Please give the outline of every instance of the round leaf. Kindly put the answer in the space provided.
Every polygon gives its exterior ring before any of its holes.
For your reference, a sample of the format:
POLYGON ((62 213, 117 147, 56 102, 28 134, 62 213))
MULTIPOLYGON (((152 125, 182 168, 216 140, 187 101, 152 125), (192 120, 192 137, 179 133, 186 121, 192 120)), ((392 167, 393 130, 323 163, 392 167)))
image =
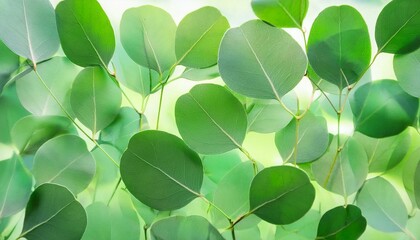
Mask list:
POLYGON ((322 217, 319 224, 318 228, 317 239, 328 239, 332 240, 336 239, 357 240, 362 235, 366 228, 367 222, 365 218, 363 217, 359 208, 353 205, 347 205, 346 207, 340 206, 330 210, 325 213, 322 217))
POLYGON ((174 210, 183 207, 196 198, 199 194, 203 179, 203 167, 199 156, 185 145, 183 141, 177 137, 168 133, 159 131, 149 130, 138 133, 131 138, 127 149, 122 156, 120 168, 122 178, 128 190, 138 199, 145 204, 159 210, 174 210))
POLYGON ((193 68, 205 68, 216 64, 219 46, 222 38, 224 34, 229 27, 229 23, 225 17, 221 15, 220 11, 216 8, 207 6, 190 13, 183 18, 179 24, 176 33, 175 45, 176 55, 179 63, 185 66, 193 68))
POLYGON ((419 80, 420 72, 420 48, 415 51, 411 53, 395 55, 393 64, 396 77, 402 89, 411 95, 415 97, 420 98, 420 78, 419 80))
POLYGON ((301 163, 310 162, 322 156, 327 149, 329 144, 329 138, 327 124, 326 120, 322 117, 318 117, 307 111, 307 114, 300 120, 293 119, 288 125, 277 133, 275 139, 276 145, 283 160, 287 162, 292 161, 292 162, 301 163), (294 144, 297 140, 297 150, 294 144), (296 141, 296 132, 298 136, 296 141))
POLYGON ((112 57, 115 49, 115 43, 114 32, 107 16, 97 0, 66 0, 60 2, 56 8, 56 16, 59 35, 63 50, 69 59, 77 65, 84 67, 95 65, 100 65, 106 68, 112 57))
POLYGON ((312 164, 312 171, 317 182, 324 188, 330 191, 344 196, 348 196, 358 190, 363 185, 368 173, 368 159, 366 153, 361 144, 352 138, 350 138, 339 153, 337 155, 337 142, 336 137, 334 137, 327 152, 319 159, 312 164))
POLYGON ((170 15, 166 11, 153 6, 147 5, 135 8, 131 8, 125 11, 122 17, 120 26, 121 42, 128 55, 136 62, 142 66, 156 70, 160 74, 169 69, 176 63, 175 47, 176 24, 170 15))
POLYGON ((375 29, 375 36, 378 47, 378 52, 395 53, 401 54, 402 53, 407 53, 415 50, 420 47, 420 38, 418 31, 420 24, 420 1, 416 0, 393 0, 384 7, 378 17, 375 29))
POLYGON ((14 52, 21 56, 29 59, 36 64, 51 57, 59 49, 59 41, 54 13, 54 9, 49 0, 16 0, 12 1, 8 0, 0 0, 0 9, 2 9, 0 13, 0 39, 14 52))
POLYGON ((38 186, 44 183, 56 183, 67 187, 75 194, 77 194, 86 188, 92 179, 95 173, 95 162, 91 154, 88 150, 85 142, 80 138, 74 135, 62 135, 48 141, 39 148, 34 158, 34 163, 33 172, 37 185, 38 186))
POLYGON ((109 76, 105 70, 99 67, 89 67, 81 71, 75 79, 71 92, 70 100, 71 106, 77 118, 94 133, 98 132, 110 124, 119 113, 122 99, 120 90, 109 76))
POLYGON ((248 119, 248 131, 253 131, 259 133, 271 133, 276 132, 285 127, 290 122, 293 117, 280 105, 280 103, 274 100, 258 100, 253 102, 249 108, 247 115, 248 119))
MULTIPOLYGON (((17 92, 20 100, 23 106, 34 115, 38 116, 53 115, 59 115, 66 116, 53 97, 39 79, 35 72, 32 71, 16 81, 17 92)), ((37 71, 57 99, 64 107, 67 111, 71 113, 69 93, 75 78, 79 72, 80 69, 73 64, 68 59, 61 57, 56 57, 39 65, 37 71)))
POLYGON ((351 101, 351 106, 354 116, 354 122, 356 130, 368 136, 375 138, 389 137, 398 134, 414 123, 417 113, 419 105, 419 100, 403 91, 396 81, 386 80, 382 80, 366 84, 357 89, 351 101))
POLYGON ((369 34, 367 26, 363 18, 357 10, 349 6, 344 5, 330 7, 322 11, 315 20, 311 30, 308 42, 308 58, 313 69, 317 75, 342 89, 356 82, 364 73, 370 62, 371 54, 371 48, 369 34))
POLYGON ((201 84, 193 87, 190 92, 180 97, 177 101, 175 107, 175 112, 177 127, 182 137, 191 148, 202 154, 216 154, 226 152, 236 148, 240 148, 245 137, 247 126, 247 121, 246 114, 241 103, 227 90, 222 86, 211 84, 201 84))
POLYGON ((53 184, 43 184, 36 189, 32 194, 26 209, 23 230, 21 237, 24 237, 29 240, 57 240, 55 239, 66 240, 81 239, 86 227, 87 221, 86 213, 83 207, 75 198, 69 190, 61 186, 53 184))
POLYGON ((260 19, 280 28, 302 28, 302 24, 307 12, 309 4, 308 0, 252 0, 252 8, 254 12, 260 19))
POLYGON ((28 170, 24 166, 20 157, 14 155, 11 159, 5 160, 0 161, 0 219, 13 215, 24 209, 31 193, 32 187, 32 177, 28 170))
POLYGON ((159 239, 160 240, 222 240, 224 239, 216 229, 204 217, 198 216, 176 216, 174 217, 166 218, 159 221, 153 224, 151 230, 152 239, 155 240, 159 239))
POLYGON ((381 231, 386 232, 405 231, 405 227, 408 219, 408 213, 403 201, 395 188, 387 181, 380 177, 375 178, 367 181, 357 197, 357 205, 360 207, 370 226, 381 231))
POLYGON ((315 188, 314 188, 305 172, 294 167, 288 166, 276 166, 264 169, 255 176, 251 184, 250 191, 250 207, 252 212, 267 222, 280 225, 293 223, 304 216, 310 209, 315 199, 315 188))
POLYGON ((244 24, 237 28, 233 28, 227 31, 222 41, 219 52, 219 68, 221 76, 226 84, 234 91, 249 97, 265 99, 274 99, 278 100, 296 86, 302 78, 306 70, 307 64, 307 59, 302 49, 294 39, 282 29, 278 29, 258 20, 253 20, 244 24))

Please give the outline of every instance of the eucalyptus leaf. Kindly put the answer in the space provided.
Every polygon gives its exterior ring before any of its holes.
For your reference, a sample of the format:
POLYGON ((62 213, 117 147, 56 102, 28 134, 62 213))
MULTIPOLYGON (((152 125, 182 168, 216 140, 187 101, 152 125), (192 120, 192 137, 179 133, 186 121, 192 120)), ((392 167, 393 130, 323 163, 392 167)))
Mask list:
POLYGON ((216 154, 226 152, 236 148, 240 148, 245 137, 247 126, 247 120, 245 111, 239 100, 234 97, 231 93, 221 86, 213 84, 201 84, 193 87, 189 93, 185 94, 178 99, 175 106, 175 116, 178 129, 185 142, 193 149, 202 154, 216 154))
POLYGON ((254 100, 250 105, 247 110, 248 124, 248 131, 253 131, 259 133, 271 133, 276 132, 286 127, 293 117, 280 105, 280 103, 274 100, 254 100))
POLYGON ((254 12, 260 19, 280 28, 302 28, 302 24, 308 10, 309 4, 309 0, 252 0, 251 4, 254 12))
POLYGON ((218 65, 216 65, 206 68, 199 69, 193 68, 186 68, 182 74, 181 73, 181 77, 190 80, 195 81, 208 80, 216 78, 220 76, 219 71, 218 65))
POLYGON ((58 31, 63 50, 68 58, 77 65, 84 67, 95 65, 100 65, 106 68, 112 58, 115 48, 115 39, 113 30, 110 22, 106 14, 100 5, 97 0, 64 0, 59 3, 56 8, 56 18, 58 31))
POLYGON ((307 112, 303 118, 298 120, 294 119, 284 128, 276 133, 275 142, 283 161, 289 162, 304 163, 313 161, 322 156, 327 149, 329 144, 329 138, 327 124, 326 120, 322 117, 314 116, 311 112, 307 112), (297 149, 295 144, 289 144, 297 142, 297 149))
MULTIPOLYGON (((75 78, 81 69, 77 67, 64 57, 56 57, 39 65, 37 71, 44 82, 67 112, 72 113, 70 105, 70 98, 69 96, 71 88, 75 78)), ((37 116, 56 115, 66 116, 65 114, 50 93, 39 79, 35 72, 32 71, 16 81, 17 93, 22 104, 28 111, 37 116)))
POLYGON ((119 113, 122 99, 121 92, 106 71, 100 67, 89 67, 81 71, 77 76, 73 84, 70 97, 71 106, 77 118, 94 133, 98 132, 113 122, 119 113))
POLYGON ((398 54, 394 56, 393 66, 395 74, 400 85, 402 89, 411 95, 415 97, 420 98, 420 78, 419 80, 420 72, 420 47, 416 51, 406 54, 398 54))
POLYGON ((336 85, 342 89, 354 83, 360 79, 365 72, 370 62, 371 54, 371 50, 369 34, 367 26, 362 16, 357 10, 350 6, 343 5, 330 7, 322 11, 315 20, 311 30, 308 42, 308 58, 313 69, 321 78, 336 85))
POLYGON ((170 14, 160 8, 148 5, 147 5, 135 8, 131 8, 125 11, 122 17, 120 25, 120 36, 122 44, 128 55, 136 62, 140 65, 154 70, 161 74, 172 67, 176 63, 175 48, 176 25, 170 14))
POLYGON ((250 191, 250 206, 251 212, 255 214, 262 219, 270 223, 280 225, 293 223, 304 216, 310 209, 315 199, 315 188, 314 188, 305 172, 294 167, 288 166, 275 166, 273 167, 265 168, 255 176, 251 184, 250 191))
POLYGON ((355 129, 360 132, 370 137, 377 138, 387 137, 399 134, 414 123, 417 113, 419 107, 419 103, 418 99, 404 92, 396 81, 388 80, 382 80, 380 81, 375 81, 361 86, 355 93, 351 101, 351 106, 354 116, 355 129))
POLYGON ((217 184, 232 170, 237 166, 242 163, 241 159, 239 155, 236 151, 230 151, 222 154, 212 155, 204 155, 202 160, 205 174, 210 180, 217 184))
POLYGON ((357 207, 353 205, 348 205, 344 207, 340 206, 332 209, 326 212, 322 217, 318 226, 317 239, 336 239, 357 240, 362 235, 366 228, 367 223, 366 219, 362 215, 361 210, 357 207))
POLYGON ((368 173, 368 159, 365 151, 362 145, 353 138, 348 139, 346 143, 339 153, 337 153, 337 136, 335 136, 331 143, 329 148, 323 156, 312 164, 311 168, 316 181, 324 188, 330 191, 341 195, 345 197, 355 192, 363 185, 368 173))
POLYGON ((221 76, 228 87, 237 92, 246 96, 256 98, 281 100, 279 99, 294 88, 302 78, 307 68, 307 59, 302 49, 296 41, 287 33, 284 30, 273 27, 259 20, 253 20, 247 22, 239 27, 228 30, 223 39, 220 47, 218 64, 221 76))
POLYGON ((163 219, 153 224, 151 230, 151 235, 153 240, 218 240, 222 240, 224 239, 217 230, 217 229, 210 224, 204 217, 194 215, 185 217, 183 216, 177 216, 163 219))
POLYGON ((30 173, 23 164, 22 160, 19 156, 15 155, 9 159, 0 161, 0 219, 13 215, 24 209, 31 193, 32 187, 32 177, 30 173))
POLYGON ((378 48, 378 52, 395 53, 399 54, 411 52, 419 48, 420 46, 420 35, 418 34, 418 30, 420 23, 420 2, 417 0, 393 0, 386 5, 382 10, 377 19, 375 30, 375 37, 378 48))
POLYGON ((55 18, 54 9, 50 1, 46 0, 0 0, 0 9, 3 9, 0 13, 0 38, 5 44, 9 48, 14 52, 21 56, 29 59, 35 64, 51 57, 59 48, 59 41, 55 18))
POLYGON ((67 118, 59 116, 53 116, 39 117, 30 115, 23 118, 16 122, 11 131, 12 141, 19 151, 20 155, 27 154, 34 154, 39 147, 48 140, 56 136, 64 134, 77 134, 77 131, 72 122, 67 118))
POLYGON ((81 239, 87 223, 87 217, 84 209, 69 190, 62 186, 53 184, 44 184, 35 189, 30 198, 26 210, 23 231, 20 237, 24 237, 29 240, 54 240, 58 239, 63 240, 81 239))
POLYGON ((40 147, 35 156, 34 160, 33 173, 36 181, 36 185, 39 186, 44 183, 53 183, 62 185, 67 187, 75 194, 77 194, 86 188, 92 179, 95 173, 95 162, 91 154, 88 150, 85 142, 77 136, 73 135, 62 135, 48 141, 40 147))
POLYGON ((175 136, 168 133, 154 130, 148 130, 136 134, 131 139, 128 146, 121 159, 120 171, 122 179, 129 191, 138 199, 145 204, 159 210, 174 210, 183 207, 200 195, 199 194, 203 179, 203 168, 200 157, 195 152, 188 148, 182 140, 175 136), (138 174, 140 170, 143 174, 138 174))
POLYGON ((368 180, 364 185, 357 197, 357 204, 361 209, 369 225, 374 228, 384 232, 391 232, 402 231, 404 233, 408 218, 407 210, 402 199, 396 189, 386 180, 380 177, 376 177, 376 178, 368 180))
POLYGON ((304 217, 293 223, 285 225, 277 226, 276 229, 275 239, 280 240, 312 240, 316 238, 316 233, 318 224, 320 220, 321 216, 320 212, 310 209, 304 216, 304 217))

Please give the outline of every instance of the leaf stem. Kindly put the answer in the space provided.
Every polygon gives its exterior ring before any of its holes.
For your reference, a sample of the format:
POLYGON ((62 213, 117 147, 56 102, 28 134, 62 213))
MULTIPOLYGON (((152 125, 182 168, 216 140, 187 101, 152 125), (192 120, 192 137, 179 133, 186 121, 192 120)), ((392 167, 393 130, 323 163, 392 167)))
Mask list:
POLYGON ((143 229, 145 237, 145 240, 148 240, 148 236, 147 232, 148 230, 148 226, 146 225, 144 225, 143 229))
POLYGON ((121 178, 120 176, 119 178, 116 185, 115 186, 111 195, 107 203, 107 205, 108 207, 111 202, 116 192, 117 191, 122 179, 121 178))
POLYGON ((294 157, 294 164, 296 167, 297 163, 298 151, 299 135, 300 119, 296 118, 296 125, 295 140, 294 157))
POLYGON ((35 73, 40 81, 52 97, 59 106, 60 108, 71 122, 89 139, 109 158, 114 164, 115 165, 119 168, 119 164, 99 145, 95 140, 95 139, 91 137, 88 133, 81 128, 71 116, 69 113, 60 102, 57 97, 56 97, 52 91, 48 86, 35 68, 33 68, 35 73))
POLYGON ((199 197, 208 204, 213 207, 220 212, 220 213, 226 217, 229 222, 233 222, 232 221, 229 215, 226 214, 228 213, 226 213, 220 208, 212 202, 205 197, 204 195, 200 194, 198 194, 198 198, 199 197))
POLYGON ((156 128, 157 131, 159 128, 160 116, 162 107, 163 97, 165 84, 163 84, 161 90, 159 102, 157 117, 156 128))
POLYGON ((239 146, 239 150, 251 161, 253 165, 254 175, 255 176, 258 172, 258 168, 257 161, 252 157, 248 151, 241 146, 239 146))

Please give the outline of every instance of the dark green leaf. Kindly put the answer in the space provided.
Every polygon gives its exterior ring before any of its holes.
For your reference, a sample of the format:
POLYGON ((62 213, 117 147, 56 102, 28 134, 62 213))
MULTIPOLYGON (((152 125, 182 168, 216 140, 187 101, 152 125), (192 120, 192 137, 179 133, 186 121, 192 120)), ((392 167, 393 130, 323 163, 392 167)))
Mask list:
POLYGON ((36 180, 36 185, 38 186, 44 183, 56 183, 67 187, 75 194, 77 194, 86 188, 92 179, 95 173, 95 162, 91 154, 88 150, 85 142, 77 136, 73 135, 62 135, 48 141, 40 147, 35 156, 34 160, 33 173, 36 180))
POLYGON ((402 89, 411 95, 415 97, 420 98, 420 78, 419 80, 420 72, 420 48, 412 53, 406 54, 399 54, 394 56, 394 60, 393 65, 395 74, 400 85, 402 89))
POLYGON ((120 110, 122 98, 120 89, 115 84, 104 69, 100 67, 89 67, 81 71, 75 79, 71 92, 70 100, 71 106, 77 118, 94 133, 98 132, 113 122, 120 110))
POLYGON ((390 136, 396 135, 405 130, 407 126, 413 125, 416 117, 419 105, 419 102, 417 98, 413 97, 402 90, 397 81, 387 80, 382 80, 369 83, 362 86, 356 91, 351 101, 351 106, 354 116, 354 122, 356 130, 368 136, 375 138, 389 137, 390 136))
POLYGON ((26 209, 23 231, 21 236, 29 240, 66 240, 81 239, 86 227, 87 221, 86 213, 83 207, 75 198, 71 192, 64 187, 53 184, 43 184, 36 189, 32 194, 26 209))
POLYGON ((219 67, 220 73, 224 81, 232 90, 249 97, 265 99, 274 99, 278 100, 296 86, 302 78, 307 68, 307 59, 302 49, 294 39, 282 29, 278 29, 258 20, 253 20, 244 24, 237 28, 233 28, 227 31, 221 43, 219 55, 219 67))
POLYGON ((54 9, 49 0, 12 0, 0 0, 0 38, 6 45, 6 46, 19 55, 29 59, 36 64, 51 57, 59 49, 59 41, 54 13, 54 9))
POLYGON ((331 143, 329 148, 323 156, 312 164, 312 171, 317 182, 324 188, 330 191, 344 196, 348 196, 358 190, 362 185, 367 177, 368 171, 368 159, 366 153, 361 144, 351 137, 337 155, 337 136, 335 136, 331 143))
POLYGON ((356 240, 362 235, 366 228, 367 222, 363 216, 359 208, 353 205, 347 205, 346 207, 340 206, 330 210, 323 215, 320 221, 318 228, 317 239, 326 239, 333 240, 337 239, 356 240))
POLYGON ((310 162, 322 156, 327 149, 329 144, 328 129, 326 120, 322 117, 314 116, 311 112, 307 112, 307 114, 300 120, 293 119, 288 125, 277 133, 276 132, 275 142, 283 161, 301 163, 310 162), (297 150, 295 146, 297 140, 297 150))
POLYGON ((342 89, 354 83, 361 78, 370 62, 371 54, 371 48, 369 34, 367 26, 363 18, 357 10, 349 6, 343 5, 330 7, 322 11, 315 20, 311 30, 308 42, 308 57, 311 65, 317 75, 342 89))
POLYGON ((95 65, 100 65, 106 68, 112 58, 115 48, 115 41, 114 32, 107 16, 97 0, 64 0, 57 5, 56 12, 57 26, 63 50, 69 59, 76 64, 85 67, 95 65))
POLYGON ((217 60, 219 47, 222 37, 229 27, 229 23, 225 17, 221 15, 220 11, 216 8, 207 6, 190 13, 182 19, 176 32, 176 42, 175 46, 176 54, 179 64, 193 68, 205 68, 216 64, 217 60))
POLYGON ((370 226, 381 231, 387 232, 404 231, 408 220, 408 215, 406 207, 397 190, 386 180, 380 177, 376 177, 376 178, 368 180, 364 185, 357 197, 357 206, 360 207, 370 226))
POLYGON ((247 126, 247 120, 245 111, 239 100, 234 97, 231 93, 221 86, 212 84, 201 84, 193 87, 190 92, 180 97, 176 102, 175 111, 176 121, 179 132, 187 144, 193 149, 202 154, 214 154, 226 152, 236 148, 240 148, 245 137, 247 126))
POLYGON ((224 239, 217 230, 208 221, 208 220, 200 216, 176 216, 174 217, 166 218, 159 221, 153 224, 151 230, 152 239, 155 240, 222 240, 224 239))
POLYGON ((174 210, 183 207, 196 198, 199 194, 203 179, 203 167, 199 156, 185 145, 183 141, 177 137, 168 133, 159 131, 149 130, 138 133, 131 138, 127 149, 122 156, 120 168, 122 178, 128 190, 138 199, 145 204, 159 210, 174 210))
POLYGON ((0 160, 0 219, 13 215, 24 209, 31 193, 32 187, 32 176, 22 163, 22 159, 15 155, 11 158, 6 160, 0 160))
POLYGON ((308 0, 252 0, 252 7, 254 12, 260 19, 280 28, 302 28, 302 24, 307 12, 309 4, 308 0))
POLYGON ((379 15, 376 23, 375 34, 376 42, 378 46, 378 52, 395 53, 401 54, 411 52, 420 47, 420 36, 419 32, 420 18, 420 1, 416 0, 393 0, 384 7, 379 15))
POLYGON ((125 11, 122 17, 120 26, 121 42, 128 55, 136 62, 142 66, 156 70, 157 72, 161 74, 172 67, 176 63, 175 46, 176 24, 170 15, 166 11, 153 6, 147 5, 135 8, 131 8, 125 11))
POLYGON ((310 209, 315 199, 315 188, 314 188, 305 172, 294 167, 288 166, 276 166, 264 169, 256 175, 252 182, 250 190, 250 207, 252 212, 267 222, 280 225, 293 223, 304 216, 310 209))

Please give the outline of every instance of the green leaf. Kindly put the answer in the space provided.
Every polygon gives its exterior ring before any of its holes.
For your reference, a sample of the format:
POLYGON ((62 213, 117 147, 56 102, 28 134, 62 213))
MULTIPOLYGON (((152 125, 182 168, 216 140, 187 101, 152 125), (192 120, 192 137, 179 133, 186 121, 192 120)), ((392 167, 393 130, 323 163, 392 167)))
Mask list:
POLYGON ((19 56, 14 53, 0 40, 0 95, 5 85, 8 81, 10 77, 10 76, 19 66, 19 56))
POLYGON ((420 48, 415 51, 411 53, 405 54, 399 54, 395 55, 393 63, 394 71, 400 86, 405 91, 411 95, 415 97, 420 98, 420 82, 419 78, 420 74, 420 48))
POLYGON ((54 240, 58 239, 63 240, 81 239, 86 227, 87 221, 86 213, 82 205, 78 202, 70 191, 64 187, 53 184, 44 184, 35 189, 35 190, 32 194, 26 209, 23 231, 20 237, 24 237, 29 240, 54 240))
POLYGON ((322 117, 314 116, 311 112, 307 112, 303 118, 298 120, 294 119, 283 129, 276 133, 275 142, 283 161, 289 162, 304 163, 313 161, 323 155, 329 146, 329 138, 327 124, 326 120, 322 117), (297 140, 297 150, 295 146, 297 140))
POLYGON ((186 68, 182 74, 181 77, 189 80, 196 81, 208 80, 216 78, 220 76, 219 72, 219 68, 218 65, 214 65, 214 66, 206 68, 201 69, 191 68, 186 68))
POLYGON ((253 131, 259 133, 271 133, 276 132, 285 127, 291 121, 293 117, 280 105, 280 103, 274 100, 254 100, 249 108, 247 115, 248 119, 248 131, 253 131))
POLYGON ((218 55, 219 45, 224 34, 230 26, 226 18, 222 16, 219 10, 213 7, 206 6, 190 13, 182 19, 176 32, 175 46, 175 50, 178 61, 178 63, 187 67, 196 68, 205 68, 216 64, 218 55))
POLYGON ((151 230, 152 239, 155 240, 218 240, 222 240, 224 239, 217 230, 217 229, 210 224, 204 217, 194 215, 185 217, 183 216, 177 216, 163 219, 153 224, 151 230))
POLYGON ((211 181, 217 184, 221 181, 226 174, 227 174, 238 165, 242 162, 240 157, 236 151, 230 151, 225 153, 216 155, 204 155, 202 160, 205 174, 211 181))
POLYGON ((270 223, 280 225, 293 223, 304 216, 310 209, 315 199, 315 188, 314 188, 305 172, 294 167, 288 166, 276 166, 264 169, 255 176, 250 187, 250 207, 252 212, 262 219, 270 223))
POLYGON ((147 5, 135 8, 131 8, 125 11, 122 17, 120 25, 120 36, 122 44, 128 55, 136 62, 140 65, 155 70, 160 74, 171 68, 176 63, 175 48, 176 25, 170 14, 163 10, 153 6, 147 5))
POLYGON ((81 71, 77 76, 72 87, 70 99, 71 106, 77 118, 94 133, 98 132, 113 122, 120 110, 122 98, 120 90, 109 76, 105 70, 100 67, 89 67, 81 71))
POLYGON ((308 0, 252 0, 252 8, 257 17, 277 27, 282 28, 302 28, 302 24, 307 12, 309 4, 308 0))
POLYGON ((393 168, 402 161, 407 154, 410 148, 411 138, 409 132, 407 130, 398 135, 379 139, 375 138, 371 138, 360 133, 356 132, 354 135, 355 140, 359 142, 364 148, 367 154, 369 163, 369 172, 385 172, 393 168))
POLYGON ((323 156, 312 164, 312 171, 316 181, 324 188, 330 191, 344 196, 348 196, 358 190, 363 185, 368 173, 368 159, 365 151, 362 145, 354 139, 350 138, 339 153, 337 155, 337 137, 335 136, 332 141, 328 150, 323 156))
POLYGON ((321 215, 318 211, 310 209, 302 218, 295 222, 290 224, 286 225, 277 226, 276 232, 275 239, 280 240, 312 240, 316 238, 316 232, 317 228, 321 215))
POLYGON ((417 165, 415 173, 414 182, 414 188, 415 198, 418 208, 420 208, 420 161, 417 165))
POLYGON ((11 131, 12 140, 21 155, 26 154, 31 154, 35 153, 38 148, 44 143, 48 140, 56 136, 64 134, 77 134, 77 130, 69 119, 64 117, 59 116, 55 116, 39 117, 30 115, 23 118, 16 122, 11 131))
POLYGON ((416 171, 417 167, 420 162, 420 149, 417 145, 409 155, 406 160, 403 168, 402 175, 403 184, 406 191, 412 201, 414 205, 416 200, 415 197, 415 189, 414 184, 415 186, 416 171))
POLYGON ((13 1, 7 0, 0 0, 0 9, 3 9, 0 13, 0 38, 5 44, 9 48, 14 52, 21 56, 29 59, 35 64, 51 57, 59 49, 59 41, 54 13, 54 9, 49 0, 17 0, 13 1))
POLYGON ((12 158, 5 160, 0 160, 0 219, 13 215, 24 209, 31 193, 32 187, 32 176, 22 163, 22 159, 18 156, 14 155, 12 158))
POLYGON ((384 232, 388 232, 405 231, 406 223, 407 225, 408 215, 407 210, 397 190, 386 180, 380 177, 376 177, 367 181, 357 197, 357 204, 361 209, 369 225, 374 228, 384 232))
MULTIPOLYGON (((75 78, 81 69, 70 62, 67 58, 61 57, 56 57, 39 65, 37 71, 57 99, 64 107, 67 111, 71 113, 70 100, 69 93, 75 78)), ((49 92, 38 78, 35 72, 32 71, 16 81, 17 93, 22 104, 28 111, 37 116, 56 115, 66 116, 49 92)))
POLYGON ((188 146, 200 153, 205 154, 216 154, 226 152, 236 148, 240 148, 245 137, 247 126, 247 120, 245 111, 241 103, 231 93, 221 86, 213 84, 201 84, 193 87, 189 93, 185 94, 178 99, 175 106, 175 116, 178 129, 182 137, 188 146))
POLYGON ((278 29, 258 20, 253 20, 244 24, 237 28, 233 28, 227 31, 222 41, 219 52, 219 59, 218 63, 221 76, 226 84, 234 91, 249 97, 265 99, 274 99, 278 100, 296 86, 302 78, 307 68, 307 59, 302 49, 296 41, 287 33, 283 29, 278 29))
POLYGON ((420 24, 420 2, 417 0, 393 0, 384 7, 378 17, 375 29, 375 37, 378 48, 378 52, 395 53, 399 54, 411 52, 420 47, 420 37, 418 33, 418 28, 420 24))
POLYGON ((340 206, 332 209, 326 212, 322 217, 319 224, 318 228, 317 239, 337 239, 356 240, 362 235, 366 228, 367 223, 366 219, 362 216, 361 211, 359 208, 353 205, 347 205, 346 207, 340 206))
POLYGON ((112 123, 102 130, 100 136, 100 140, 111 144, 116 147, 122 152, 126 149, 130 139, 134 134, 144 129, 147 124, 146 116, 140 115, 133 109, 128 107, 123 107, 112 123), (140 125, 142 126, 140 130, 140 125))
POLYGON ((317 75, 342 89, 354 83, 361 78, 370 63, 371 53, 371 48, 369 34, 367 26, 363 18, 357 10, 350 6, 343 5, 330 7, 322 11, 315 20, 311 30, 308 42, 308 58, 313 69, 317 75))
POLYGON ((75 194, 77 194, 86 188, 92 179, 95 173, 95 162, 91 154, 88 150, 85 142, 80 137, 73 135, 62 135, 48 141, 40 147, 35 155, 34 160, 33 173, 36 180, 36 185, 38 186, 44 183, 53 183, 62 185, 67 187, 75 194))
MULTIPOLYGON (((214 192, 212 202, 227 214, 232 219, 236 219, 249 210, 249 194, 251 183, 254 177, 253 164, 249 161, 237 165, 222 178, 214 192)), ((221 214, 218 210, 211 208, 212 223, 219 228, 223 228, 229 225, 229 223, 224 215, 221 214)), ((248 228, 256 226, 260 220, 254 216, 250 216, 245 219, 235 226, 235 229, 248 228)))
POLYGON ((369 83, 362 86, 356 91, 351 101, 351 106, 354 116, 354 122, 356 130, 370 137, 377 138, 387 137, 399 134, 414 123, 417 113, 419 105, 418 99, 404 92, 398 84, 397 81, 387 80, 382 80, 369 83))
POLYGON ((68 58, 77 65, 84 67, 95 65, 100 65, 106 68, 112 58, 115 48, 115 39, 113 30, 110 22, 106 14, 100 5, 96 0, 64 0, 59 3, 56 8, 56 18, 58 31, 63 50, 68 58))
POLYGON ((203 179, 203 167, 199 156, 185 145, 183 141, 177 137, 168 133, 154 130, 149 130, 138 133, 131 138, 127 149, 122 156, 120 168, 122 179, 129 191, 138 199, 145 204, 159 210, 174 210, 183 207, 200 195, 199 194, 203 179))

